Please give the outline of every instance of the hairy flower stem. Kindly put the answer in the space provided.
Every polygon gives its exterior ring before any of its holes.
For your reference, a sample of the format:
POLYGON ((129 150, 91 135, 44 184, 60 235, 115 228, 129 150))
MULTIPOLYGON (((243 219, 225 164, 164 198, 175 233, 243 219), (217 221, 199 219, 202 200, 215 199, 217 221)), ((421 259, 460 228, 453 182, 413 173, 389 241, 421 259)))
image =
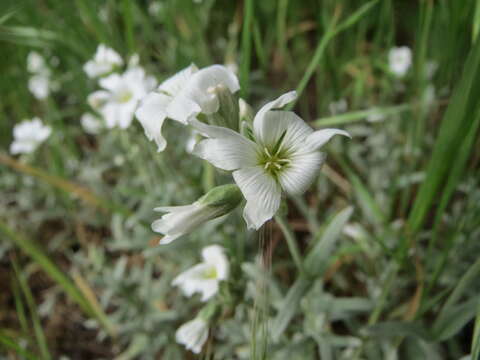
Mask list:
POLYGON ((297 241, 288 223, 284 218, 279 215, 275 216, 275 220, 278 224, 281 230, 282 231, 287 242, 288 247, 296 266, 298 270, 301 275, 305 275, 305 271, 301 257, 300 252, 297 245, 297 241))

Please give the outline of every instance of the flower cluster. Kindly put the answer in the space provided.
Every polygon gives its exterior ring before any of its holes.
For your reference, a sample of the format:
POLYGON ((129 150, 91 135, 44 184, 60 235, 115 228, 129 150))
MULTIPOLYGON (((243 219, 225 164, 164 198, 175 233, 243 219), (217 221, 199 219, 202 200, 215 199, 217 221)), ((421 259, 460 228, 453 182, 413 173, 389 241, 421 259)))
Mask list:
POLYGON ((130 126, 134 113, 141 98, 145 97, 148 92, 155 87, 156 81, 153 77, 146 75, 144 69, 138 65, 138 55, 133 55, 128 63, 127 69, 122 73, 115 72, 121 69, 124 62, 118 53, 102 44, 100 44, 92 60, 88 61, 84 66, 84 70, 89 78, 99 78, 98 83, 101 89, 94 92, 88 96, 88 102, 96 114, 87 113, 82 116, 81 123, 86 132, 95 134, 99 132, 102 127, 112 128, 117 127, 124 129, 130 126), (104 123, 100 120, 103 119, 104 123))
MULTIPOLYGON (((250 106, 237 95, 240 86, 235 74, 225 66, 215 65, 200 69, 193 64, 166 80, 141 100, 135 115, 143 127, 147 138, 155 143, 159 152, 166 148, 168 142, 162 134, 162 128, 166 119, 171 119, 194 130, 201 139, 191 147, 191 153, 208 162, 218 169, 230 172, 235 183, 215 187, 191 205, 155 208, 154 210, 167 213, 151 224, 153 230, 164 235, 159 244, 167 244, 197 229, 201 224, 229 213, 246 200, 243 215, 248 228, 257 230, 279 210, 283 194, 296 195, 304 193, 313 182, 326 157, 319 149, 335 135, 350 136, 345 131, 336 129, 314 130, 293 112, 282 110, 286 105, 296 100, 296 93, 292 91, 263 106, 254 117, 250 106)), ((204 261, 176 277, 172 284, 181 288, 187 297, 200 292, 202 302, 210 299, 219 291, 219 282, 228 278, 228 263, 220 246, 209 246, 202 251, 204 261)), ((208 304, 197 318, 181 326, 176 333, 176 340, 195 352, 199 352, 208 335, 208 326, 215 312, 208 304)), ((103 100, 103 95, 94 97, 103 100)))

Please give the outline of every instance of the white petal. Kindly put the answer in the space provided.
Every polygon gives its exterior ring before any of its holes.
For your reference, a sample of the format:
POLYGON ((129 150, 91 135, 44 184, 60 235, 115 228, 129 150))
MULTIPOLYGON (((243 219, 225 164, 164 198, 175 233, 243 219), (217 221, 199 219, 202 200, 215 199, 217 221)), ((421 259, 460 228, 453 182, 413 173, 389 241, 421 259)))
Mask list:
POLYGON ((193 74, 199 70, 195 64, 191 64, 191 65, 164 81, 158 88, 158 89, 163 91, 167 93, 172 96, 177 95, 180 91, 186 84, 193 74))
POLYGON ((257 145, 239 134, 229 129, 224 130, 229 130, 228 135, 221 138, 213 139, 205 139, 196 144, 193 151, 193 154, 203 159, 208 161, 216 167, 221 169, 230 171, 238 169, 242 167, 252 166, 256 165, 257 157, 256 153, 257 145))
POLYGON ((164 245, 168 244, 172 242, 184 234, 177 234, 175 235, 166 235, 161 238, 159 242, 160 245, 164 245))
POLYGON ((167 108, 167 113, 168 117, 184 124, 187 124, 189 120, 195 118, 198 114, 202 112, 201 106, 191 99, 183 95, 179 95, 174 97, 170 103, 167 108))
POLYGON ((97 110, 103 106, 110 98, 110 93, 106 91, 102 90, 98 90, 100 91, 96 91, 88 96, 87 101, 90 106, 94 109, 97 110))
POLYGON ((205 262, 214 266, 216 270, 217 278, 219 280, 224 280, 228 278, 229 268, 229 263, 227 258, 225 255, 224 250, 221 246, 215 245, 210 246, 206 247, 202 250, 202 256, 205 262))
POLYGON ((105 89, 113 92, 117 89, 123 86, 124 82, 122 78, 119 74, 112 74, 108 76, 100 79, 99 81, 99 85, 105 89))
POLYGON ((299 151, 290 156, 291 163, 279 174, 279 181, 283 189, 288 193, 292 195, 302 194, 308 189, 314 180, 323 163, 325 158, 325 154, 318 151, 305 151, 303 152, 299 151))
POLYGON ((260 118, 258 118, 254 124, 254 131, 256 139, 261 142, 267 147, 272 147, 280 140, 281 136, 285 133, 282 143, 281 148, 286 149, 292 149, 303 145, 305 138, 313 132, 313 129, 309 126, 298 116, 295 113, 287 111, 269 111, 260 118))
POLYGON ((161 132, 163 123, 167 115, 166 112, 166 108, 171 100, 169 96, 160 93, 152 92, 144 98, 135 114, 138 119, 144 128, 145 134, 149 140, 153 140, 156 142, 159 152, 164 150, 167 143, 161 132))
POLYGON ((285 94, 284 94, 278 98, 266 104, 259 110, 254 119, 254 127, 256 122, 262 122, 262 117, 269 111, 275 109, 279 109, 296 99, 297 95, 296 91, 291 91, 285 94))
POLYGON ((240 188, 247 202, 244 212, 244 218, 247 223, 248 228, 257 230, 267 221, 272 218, 277 211, 280 205, 281 195, 281 189, 274 179, 266 173, 263 168, 259 166, 239 169, 233 173, 234 180, 240 188))
POLYGON ((182 344, 189 350, 195 353, 200 353, 202 348, 208 337, 208 325, 206 321, 200 318, 197 318, 184 324, 176 331, 175 338, 178 343, 182 344))
POLYGON ((342 135, 351 138, 348 132, 342 130, 330 128, 328 129, 324 129, 316 131, 309 135, 306 140, 306 144, 311 147, 312 150, 317 150, 329 141, 333 136, 338 135, 342 135))
POLYGON ((233 93, 239 90, 239 84, 235 75, 224 66, 218 65, 212 65, 212 66, 202 69, 192 75, 190 79, 177 95, 174 102, 178 104, 176 110, 177 112, 183 107, 187 108, 188 113, 184 110, 182 115, 176 115, 181 117, 180 121, 185 121, 195 116, 200 112, 207 114, 211 114, 217 111, 219 105, 217 96, 210 90, 220 85, 227 87, 233 93), (194 110, 189 102, 196 103, 201 110, 194 110))

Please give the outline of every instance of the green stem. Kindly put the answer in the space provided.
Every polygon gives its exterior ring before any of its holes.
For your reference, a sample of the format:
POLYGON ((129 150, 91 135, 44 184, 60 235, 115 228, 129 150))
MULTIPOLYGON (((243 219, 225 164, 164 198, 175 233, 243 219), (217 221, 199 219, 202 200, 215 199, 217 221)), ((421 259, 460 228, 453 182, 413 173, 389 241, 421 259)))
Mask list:
POLYGON ((298 248, 296 239, 287 221, 280 215, 275 216, 275 220, 278 224, 281 230, 282 231, 287 242, 288 247, 296 266, 301 275, 305 274, 305 272, 299 249, 298 248))

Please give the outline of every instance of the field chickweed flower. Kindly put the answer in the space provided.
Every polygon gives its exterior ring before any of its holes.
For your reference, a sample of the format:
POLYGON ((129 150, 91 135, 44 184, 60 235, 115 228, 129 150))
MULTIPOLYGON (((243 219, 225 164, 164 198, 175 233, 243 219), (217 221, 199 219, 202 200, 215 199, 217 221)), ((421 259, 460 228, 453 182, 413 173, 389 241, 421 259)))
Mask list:
POLYGON ((51 129, 49 126, 43 125, 42 121, 36 117, 30 121, 26 120, 16 125, 13 130, 14 140, 10 147, 10 152, 13 154, 26 153, 30 153, 34 151, 40 144, 48 138, 51 133, 51 129))
POLYGON ((390 50, 388 55, 389 65, 390 71, 399 77, 403 77, 407 72, 411 65, 412 61, 412 56, 411 49, 405 45, 401 47, 395 47, 390 50))
POLYGON ((216 245, 212 245, 204 248, 202 251, 203 262, 196 265, 176 277, 172 282, 172 286, 179 286, 186 296, 191 296, 197 292, 202 294, 201 301, 206 301, 215 295, 219 289, 219 282, 228 278, 229 270, 229 263, 224 253, 224 249, 220 246, 216 245))
POLYGON ((315 131, 293 112, 276 110, 296 99, 296 93, 292 91, 265 105, 256 115, 253 122, 253 132, 251 140, 230 129, 208 125, 196 120, 191 121, 192 125, 202 134, 210 138, 201 141, 195 146, 194 154, 208 161, 218 168, 229 171, 233 171, 233 177, 247 201, 244 211, 244 218, 249 228, 258 230, 263 224, 274 216, 280 205, 282 190, 289 194, 302 194, 310 186, 324 161, 326 155, 318 150, 335 135, 342 135, 350 137, 348 133, 342 130, 334 129, 326 129, 315 131))
POLYGON ((185 346, 187 350, 190 350, 196 354, 200 353, 202 348, 208 337, 209 329, 207 321, 206 321, 201 318, 197 318, 182 325, 176 332, 175 337, 177 342, 185 346))
POLYGON ((242 200, 241 194, 237 186, 232 184, 215 187, 191 205, 166 207, 158 207, 153 210, 168 213, 152 223, 152 227, 153 231, 166 235, 160 240, 160 244, 167 244, 180 237, 191 232, 203 223, 227 214, 239 205, 242 200))
POLYGON ((96 116, 90 113, 86 113, 82 115, 81 120, 81 124, 83 128, 87 133, 92 134, 98 134, 101 130, 103 128, 103 124, 101 120, 96 116))
POLYGON ((200 70, 193 64, 166 80, 153 92, 143 99, 140 106, 136 112, 136 116, 144 128, 147 138, 156 142, 159 152, 164 150, 167 143, 161 132, 162 126, 166 118, 175 120, 185 125, 192 119, 201 113, 208 115, 217 112, 220 106, 219 93, 226 88, 231 94, 239 90, 238 80, 234 74, 224 66, 218 65, 213 65, 200 70))
POLYGON ((107 74, 114 70, 115 68, 123 65, 123 61, 119 54, 114 50, 108 47, 101 43, 97 48, 94 58, 86 63, 83 68, 88 77, 93 78, 102 76, 107 74))
POLYGON ((50 92, 51 85, 50 80, 51 73, 49 68, 46 65, 45 59, 38 53, 33 51, 28 54, 27 59, 27 69, 32 75, 29 80, 28 85, 29 90, 34 96, 36 98, 40 100, 47 98, 50 92))
POLYGON ((151 77, 147 76, 142 68, 138 67, 134 67, 129 69, 122 74, 112 74, 99 80, 99 84, 104 90, 97 91, 89 95, 88 100, 89 104, 103 116, 109 129, 117 126, 124 129, 130 125, 139 100, 145 96, 155 85, 155 80, 151 77))

